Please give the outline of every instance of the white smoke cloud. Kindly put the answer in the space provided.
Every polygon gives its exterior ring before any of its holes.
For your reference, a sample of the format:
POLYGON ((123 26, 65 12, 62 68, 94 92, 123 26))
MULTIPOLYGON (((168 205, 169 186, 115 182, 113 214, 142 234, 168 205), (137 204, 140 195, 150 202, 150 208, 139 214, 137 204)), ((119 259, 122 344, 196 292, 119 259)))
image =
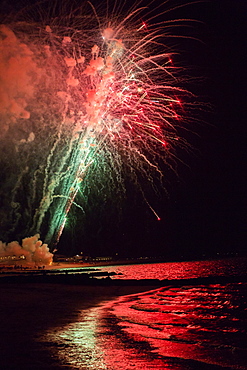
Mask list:
POLYGON ((19 257, 24 256, 23 262, 24 261, 29 264, 33 264, 34 263, 38 265, 48 265, 52 263, 53 258, 53 254, 49 252, 48 244, 43 244, 41 240, 39 240, 40 236, 39 234, 33 235, 35 236, 24 238, 21 246, 17 241, 13 241, 9 243, 4 243, 0 240, 0 257, 4 257, 13 256, 19 257))

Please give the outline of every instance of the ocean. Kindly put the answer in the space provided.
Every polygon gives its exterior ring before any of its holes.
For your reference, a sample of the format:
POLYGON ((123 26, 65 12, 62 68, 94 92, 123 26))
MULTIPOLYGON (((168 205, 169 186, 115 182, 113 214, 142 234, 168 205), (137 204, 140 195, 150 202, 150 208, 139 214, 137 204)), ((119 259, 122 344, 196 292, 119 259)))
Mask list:
POLYGON ((94 370, 166 369, 179 370, 224 369, 247 369, 247 295, 245 273, 246 275, 247 259, 228 259, 224 260, 150 264, 131 265, 104 267, 99 269, 117 273, 114 278, 131 279, 151 278, 166 279, 176 279, 212 276, 238 276, 237 282, 194 285, 169 286, 138 293, 108 299, 79 312, 76 319, 64 326, 49 329, 39 337, 39 341, 44 343, 58 363, 71 369, 94 370))
POLYGON ((132 279, 167 279, 167 285, 159 288, 144 287, 74 286, 58 284, 0 284, 0 368, 6 370, 10 369, 41 370, 49 369, 58 370, 62 369, 99 370, 138 370, 153 369, 192 370, 247 369, 247 287, 246 278, 247 258, 234 258, 224 260, 124 265, 102 267, 96 269, 117 273, 111 278, 132 279), (215 277, 206 283, 195 284, 195 280, 177 284, 169 284, 169 280, 208 277, 215 277), (220 276, 226 276, 224 280, 216 280, 220 276))

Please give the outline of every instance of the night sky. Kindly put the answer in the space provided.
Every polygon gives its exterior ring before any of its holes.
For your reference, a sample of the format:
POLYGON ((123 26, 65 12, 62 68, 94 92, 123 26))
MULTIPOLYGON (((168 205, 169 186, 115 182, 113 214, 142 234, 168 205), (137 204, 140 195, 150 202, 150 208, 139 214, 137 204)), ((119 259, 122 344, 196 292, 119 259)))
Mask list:
POLYGON ((188 68, 188 74, 194 78, 193 82, 188 82, 184 85, 196 95, 195 102, 201 103, 193 110, 197 120, 191 123, 191 128, 196 134, 186 132, 186 138, 195 148, 189 153, 178 151, 178 156, 184 163, 177 162, 177 176, 165 168, 166 191, 160 190, 158 195, 148 193, 148 200, 162 220, 158 221, 142 199, 129 183, 127 198, 119 208, 110 198, 103 208, 97 200, 88 217, 87 224, 82 227, 80 223, 80 214, 70 229, 65 229, 60 244, 60 252, 75 253, 82 251, 86 254, 97 255, 111 255, 117 253, 121 256, 162 256, 167 259, 186 259, 245 253, 247 216, 246 207, 246 135, 246 66, 247 4, 246 0, 213 0, 194 4, 170 13, 170 17, 192 18, 202 22, 193 24, 189 30, 177 32, 187 32, 199 40, 185 39, 173 41, 182 52, 177 61, 188 68))
MULTIPOLYGON (((198 19, 202 19, 205 23, 200 29, 201 38, 205 43, 192 52, 190 60, 200 67, 205 71, 206 83, 201 90, 212 104, 212 110, 209 115, 205 114, 205 121, 208 122, 199 132, 201 136, 198 141, 200 154, 195 160, 188 160, 192 171, 187 171, 180 186, 176 187, 172 195, 171 210, 171 230, 169 234, 171 238, 171 244, 192 256, 194 252, 199 254, 203 252, 207 256, 216 252, 223 253, 236 252, 241 253, 245 252, 246 234, 246 171, 245 167, 246 159, 246 36, 247 5, 246 1, 237 0, 233 1, 222 0, 205 3, 198 7, 198 19)), ((201 93, 199 88, 198 92, 199 100, 201 93)))
POLYGON ((209 2, 195 6, 193 17, 204 22, 198 29, 198 37, 205 43, 196 45, 189 41, 186 47, 186 56, 190 65, 194 65, 197 73, 201 70, 206 79, 197 88, 198 101, 203 96, 212 105, 207 114, 202 112, 202 119, 206 122, 198 131, 200 136, 195 144, 199 151, 195 158, 186 159, 190 169, 182 168, 181 173, 181 182, 174 186, 169 204, 169 215, 165 212, 168 224, 168 231, 170 246, 173 250, 177 248, 179 254, 190 256, 204 254, 208 256, 218 253, 244 253, 246 240, 246 172, 245 168, 246 158, 246 37, 247 3, 240 0, 232 1, 222 0, 209 2))

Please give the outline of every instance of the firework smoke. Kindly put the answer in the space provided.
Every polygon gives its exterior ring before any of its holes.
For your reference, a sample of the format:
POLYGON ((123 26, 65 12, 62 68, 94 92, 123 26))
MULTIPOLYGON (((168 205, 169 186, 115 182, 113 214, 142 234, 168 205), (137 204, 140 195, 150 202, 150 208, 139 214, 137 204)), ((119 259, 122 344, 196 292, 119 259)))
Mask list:
MULTIPOLYGON (((39 234, 35 235, 35 236, 23 239, 21 246, 18 242, 14 241, 7 244, 0 241, 0 257, 8 257, 8 263, 11 257, 21 258, 23 263, 27 264, 31 264, 35 263, 37 265, 47 265, 51 264, 53 256, 49 251, 47 244, 43 244, 39 239, 39 234)), ((5 262, 5 259, 2 261, 5 262)))
POLYGON ((161 33, 163 25, 147 25, 140 19, 141 9, 132 10, 122 21, 119 15, 103 20, 94 15, 86 16, 83 10, 78 9, 63 17, 52 17, 41 22, 16 21, 3 24, 0 29, 0 134, 1 146, 0 169, 2 175, 0 193, 1 197, 0 226, 2 240, 8 241, 39 233, 44 241, 52 245, 58 241, 72 205, 83 208, 83 204, 78 204, 77 193, 90 195, 91 190, 106 184, 117 189, 115 193, 123 191, 125 172, 138 184, 140 176, 152 182, 154 172, 162 178, 161 162, 171 165, 173 158, 173 148, 179 143, 183 145, 176 132, 176 126, 180 124, 181 105, 180 101, 185 92, 177 86, 176 70, 173 65, 171 51, 165 51, 161 41, 166 35, 161 33))

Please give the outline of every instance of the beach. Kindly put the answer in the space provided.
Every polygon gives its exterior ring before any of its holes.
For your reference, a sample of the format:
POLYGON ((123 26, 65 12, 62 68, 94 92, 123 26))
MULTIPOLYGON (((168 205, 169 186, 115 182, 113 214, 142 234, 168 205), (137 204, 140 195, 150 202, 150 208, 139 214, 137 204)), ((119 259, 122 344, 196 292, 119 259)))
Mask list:
POLYGON ((123 295, 140 292, 150 289, 150 287, 111 287, 107 286, 103 287, 91 286, 75 286, 56 284, 0 284, 0 315, 1 319, 0 330, 0 368, 5 370, 10 369, 38 369, 42 370, 49 369, 66 369, 66 366, 60 366, 49 354, 48 348, 36 339, 48 329, 65 326, 77 320, 78 314, 90 307, 96 306, 105 301, 111 300, 118 296, 123 295))
POLYGON ((59 271, 54 270, 50 274, 47 269, 28 275, 25 271, 0 275, 0 369, 9 370, 43 370, 47 369, 86 370, 126 370, 141 369, 204 370, 236 369, 247 370, 246 329, 246 298, 247 280, 246 273, 247 259, 234 259, 203 261, 196 261, 135 265, 108 266, 99 268, 101 272, 116 272, 110 277, 87 277, 89 270, 85 268, 85 274, 81 274, 81 266, 62 264, 59 271))

